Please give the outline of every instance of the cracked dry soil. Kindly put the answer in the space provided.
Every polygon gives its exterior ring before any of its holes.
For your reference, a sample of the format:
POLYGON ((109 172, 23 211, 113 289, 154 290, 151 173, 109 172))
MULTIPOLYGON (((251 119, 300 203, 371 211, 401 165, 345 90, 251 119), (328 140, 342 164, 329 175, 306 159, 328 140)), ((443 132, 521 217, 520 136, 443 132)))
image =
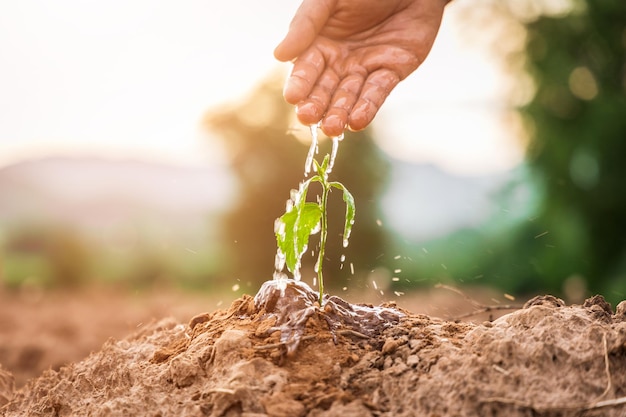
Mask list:
POLYGON ((376 326, 359 329, 359 315, 338 313, 338 307, 352 312, 373 307, 347 305, 336 299, 321 309, 298 298, 307 294, 294 295, 301 304, 289 310, 271 301, 245 296, 233 302, 229 309, 198 315, 185 325, 168 318, 152 324, 119 341, 111 340, 87 358, 31 380, 19 390, 13 389, 12 376, 0 367, 0 416, 210 416, 275 417, 471 416, 626 416, 626 301, 619 304, 614 312, 600 295, 589 299, 582 305, 566 306, 561 300, 551 296, 535 297, 519 310, 482 324, 447 321, 398 309, 391 305, 383 306, 376 326), (290 326, 301 331, 289 333, 290 326))

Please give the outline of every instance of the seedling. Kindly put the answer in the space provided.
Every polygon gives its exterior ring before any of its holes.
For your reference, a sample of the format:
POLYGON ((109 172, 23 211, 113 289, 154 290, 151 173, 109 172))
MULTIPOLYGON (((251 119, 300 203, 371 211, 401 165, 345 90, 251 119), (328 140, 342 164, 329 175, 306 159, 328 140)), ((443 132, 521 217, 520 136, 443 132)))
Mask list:
POLYGON ((316 175, 301 183, 298 190, 292 190, 291 197, 287 204, 286 212, 277 220, 275 231, 278 248, 278 255, 283 261, 296 280, 300 280, 300 273, 301 259, 307 248, 310 236, 320 231, 320 245, 315 269, 319 286, 319 302, 321 307, 323 300, 324 287, 323 276, 323 264, 327 234, 327 201, 332 187, 343 191, 343 200, 346 204, 345 221, 343 236, 343 246, 347 247, 355 216, 355 207, 354 198, 342 183, 328 180, 330 155, 326 155, 321 165, 313 159, 316 175), (308 202, 306 199, 309 188, 312 183, 319 183, 322 188, 321 196, 317 197, 317 202, 308 202))

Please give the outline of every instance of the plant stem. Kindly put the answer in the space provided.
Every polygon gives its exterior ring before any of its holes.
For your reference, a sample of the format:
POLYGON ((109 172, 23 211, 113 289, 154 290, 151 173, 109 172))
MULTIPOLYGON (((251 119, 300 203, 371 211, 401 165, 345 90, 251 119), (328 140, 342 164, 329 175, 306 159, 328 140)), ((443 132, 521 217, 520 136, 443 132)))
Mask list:
POLYGON ((321 213, 322 211, 321 219, 320 242, 320 247, 318 255, 317 270, 319 285, 319 303, 321 308, 323 305, 324 283, 323 282, 323 269, 322 269, 327 236, 327 200, 330 189, 326 179, 323 175, 321 183, 322 187, 321 213))

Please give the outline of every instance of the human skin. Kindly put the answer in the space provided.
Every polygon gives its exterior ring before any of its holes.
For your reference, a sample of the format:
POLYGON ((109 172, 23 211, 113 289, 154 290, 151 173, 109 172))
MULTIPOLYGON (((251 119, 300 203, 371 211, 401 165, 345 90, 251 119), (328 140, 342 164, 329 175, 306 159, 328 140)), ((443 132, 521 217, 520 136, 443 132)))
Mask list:
POLYGON ((338 136, 348 129, 355 131, 362 130, 370 124, 393 88, 421 65, 430 51, 440 26, 444 8, 449 0, 303 0, 292 20, 287 34, 273 52, 279 61, 294 61, 293 69, 286 81, 283 93, 286 101, 296 106, 297 117, 302 124, 311 125, 320 122, 323 132, 329 136, 338 136))

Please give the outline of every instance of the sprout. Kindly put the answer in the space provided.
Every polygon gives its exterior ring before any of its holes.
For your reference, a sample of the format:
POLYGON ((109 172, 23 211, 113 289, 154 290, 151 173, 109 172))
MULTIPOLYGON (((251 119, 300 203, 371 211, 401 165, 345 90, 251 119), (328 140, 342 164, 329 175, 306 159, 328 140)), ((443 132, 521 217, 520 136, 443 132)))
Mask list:
POLYGON ((283 254, 285 263, 289 271, 294 275, 294 279, 299 280, 301 257, 307 249, 309 237, 313 234, 320 233, 320 247, 316 264, 317 279, 319 283, 319 302, 322 306, 324 288, 322 267, 327 237, 327 204, 329 192, 333 188, 341 190, 343 194, 343 200, 346 205, 345 222, 343 236, 343 246, 347 246, 355 216, 355 203, 353 197, 341 182, 328 182, 328 176, 331 157, 327 154, 321 165, 313 158, 316 174, 301 184, 297 193, 292 193, 291 200, 293 204, 277 221, 275 231, 279 253, 283 254), (316 199, 317 202, 307 202, 306 198, 309 187, 313 183, 319 183, 322 188, 321 196, 316 199))

